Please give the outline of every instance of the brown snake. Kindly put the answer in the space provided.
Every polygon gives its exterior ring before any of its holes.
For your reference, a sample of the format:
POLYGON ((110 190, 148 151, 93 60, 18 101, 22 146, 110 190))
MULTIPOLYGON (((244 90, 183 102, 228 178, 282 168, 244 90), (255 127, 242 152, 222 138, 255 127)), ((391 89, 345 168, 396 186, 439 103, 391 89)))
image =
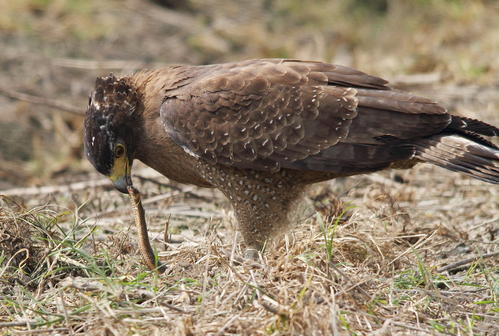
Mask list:
POLYGON ((145 212, 141 200, 140 193, 137 189, 132 186, 128 186, 127 189, 131 200, 132 206, 134 212, 135 222, 137 229, 139 237, 138 243, 141 254, 145 263, 150 270, 157 271, 161 273, 165 271, 166 266, 158 262, 155 256, 149 240, 146 221, 145 218, 145 212))

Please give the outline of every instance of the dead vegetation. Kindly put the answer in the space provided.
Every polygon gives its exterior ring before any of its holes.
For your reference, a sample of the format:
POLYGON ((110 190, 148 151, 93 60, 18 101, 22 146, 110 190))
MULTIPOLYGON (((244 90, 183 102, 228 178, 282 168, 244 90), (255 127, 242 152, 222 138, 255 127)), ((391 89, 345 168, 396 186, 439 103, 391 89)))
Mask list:
POLYGON ((28 211, 8 201, 2 202, 2 285, 0 313, 4 318, 0 325, 9 334, 17 330, 34 330, 55 333, 113 334, 204 335, 208 334, 277 335, 351 334, 440 334, 494 334, 497 330, 497 225, 498 203, 489 201, 498 198, 498 190, 460 176, 451 176, 437 168, 423 166, 416 169, 416 173, 402 172, 399 180, 413 179, 410 183, 395 182, 391 173, 347 179, 343 185, 323 184, 311 191, 311 203, 318 211, 270 247, 259 262, 246 262, 231 215, 219 193, 185 187, 154 186, 150 179, 159 179, 148 169, 139 171, 138 188, 149 191, 143 197, 154 247, 167 268, 163 275, 148 271, 137 251, 137 241, 131 212, 126 199, 98 186, 70 193, 85 199, 80 208, 69 211, 59 206, 68 203, 68 193, 54 193, 50 204, 60 204, 55 208, 48 205, 28 211), (343 205, 339 207, 334 198, 322 197, 333 193, 342 195, 343 205), (168 240, 164 240, 163 230, 166 220, 170 227, 168 240), (436 181, 428 189, 426 178, 436 181), (31 252, 27 259, 25 249, 31 252))
POLYGON ((301 221, 292 231, 269 246, 259 262, 245 262, 232 213, 223 197, 215 191, 176 184, 139 165, 135 168, 134 183, 141 191, 154 250, 168 269, 161 276, 142 265, 132 215, 126 198, 112 189, 108 181, 97 175, 81 157, 81 117, 74 113, 83 110, 94 76, 111 71, 126 72, 160 63, 205 63, 257 57, 298 57, 338 62, 393 78, 398 86, 441 100, 452 112, 499 124, 497 4, 493 1, 374 1, 367 8, 358 1, 258 1, 235 2, 220 0, 182 2, 179 8, 177 1, 72 1, 0 1, 0 38, 2 42, 0 91, 0 259, 0 334, 139 335, 425 335, 429 334, 492 335, 499 333, 498 278, 499 188, 430 166, 338 180, 313 187, 306 196, 313 215, 301 221))

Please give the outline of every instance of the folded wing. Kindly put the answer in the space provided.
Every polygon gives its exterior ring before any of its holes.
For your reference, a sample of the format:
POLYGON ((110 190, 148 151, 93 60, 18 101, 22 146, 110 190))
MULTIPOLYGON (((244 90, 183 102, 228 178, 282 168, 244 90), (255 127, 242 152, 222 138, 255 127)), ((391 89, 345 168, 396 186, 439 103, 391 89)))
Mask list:
MULTIPOLYGON (((338 172, 346 175, 382 169, 395 162, 416 159, 430 161, 421 149, 434 144, 428 138, 438 141, 443 138, 430 137, 455 133, 475 141, 481 141, 479 135, 497 135, 491 126, 478 121, 450 116, 439 104, 428 99, 401 92, 391 90, 384 80, 349 68, 317 62, 305 62, 290 60, 257 60, 240 63, 224 64, 210 67, 189 84, 169 93, 161 107, 161 116, 166 132, 189 153, 212 163, 247 169, 275 171, 281 168, 338 172)), ((491 143, 481 143, 486 147, 490 147, 491 143)))

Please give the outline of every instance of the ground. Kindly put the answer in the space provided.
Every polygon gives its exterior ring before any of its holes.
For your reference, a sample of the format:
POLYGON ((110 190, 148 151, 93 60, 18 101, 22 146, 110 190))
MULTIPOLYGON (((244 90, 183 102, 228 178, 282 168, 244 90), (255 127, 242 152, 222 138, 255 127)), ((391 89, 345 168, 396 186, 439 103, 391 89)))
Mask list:
POLYGON ((128 198, 112 189, 110 182, 95 172, 82 156, 82 114, 95 76, 111 72, 124 73, 162 63, 209 63, 260 57, 296 57, 345 64, 388 78, 398 87, 439 100, 452 112, 499 125, 499 6, 493 1, 373 1, 368 5, 360 1, 292 1, 223 1, 149 1, 0 0, 0 65, 0 334, 171 335, 420 335, 432 334, 491 335, 499 334, 498 276, 499 188, 429 165, 337 180, 316 185, 307 192, 308 217, 301 219, 289 232, 271 244, 259 262, 243 261, 243 248, 229 203, 216 191, 177 184, 138 164, 134 170, 134 182, 142 193, 153 246, 169 271, 160 275, 147 270, 139 256, 128 198))

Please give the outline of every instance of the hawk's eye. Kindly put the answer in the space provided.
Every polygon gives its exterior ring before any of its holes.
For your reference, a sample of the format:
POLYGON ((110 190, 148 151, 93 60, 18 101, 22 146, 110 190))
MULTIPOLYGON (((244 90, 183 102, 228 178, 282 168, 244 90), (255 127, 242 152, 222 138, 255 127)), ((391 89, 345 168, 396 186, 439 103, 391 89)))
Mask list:
POLYGON ((115 146, 114 154, 115 158, 119 158, 123 156, 125 153, 125 149, 123 145, 119 144, 115 146))

